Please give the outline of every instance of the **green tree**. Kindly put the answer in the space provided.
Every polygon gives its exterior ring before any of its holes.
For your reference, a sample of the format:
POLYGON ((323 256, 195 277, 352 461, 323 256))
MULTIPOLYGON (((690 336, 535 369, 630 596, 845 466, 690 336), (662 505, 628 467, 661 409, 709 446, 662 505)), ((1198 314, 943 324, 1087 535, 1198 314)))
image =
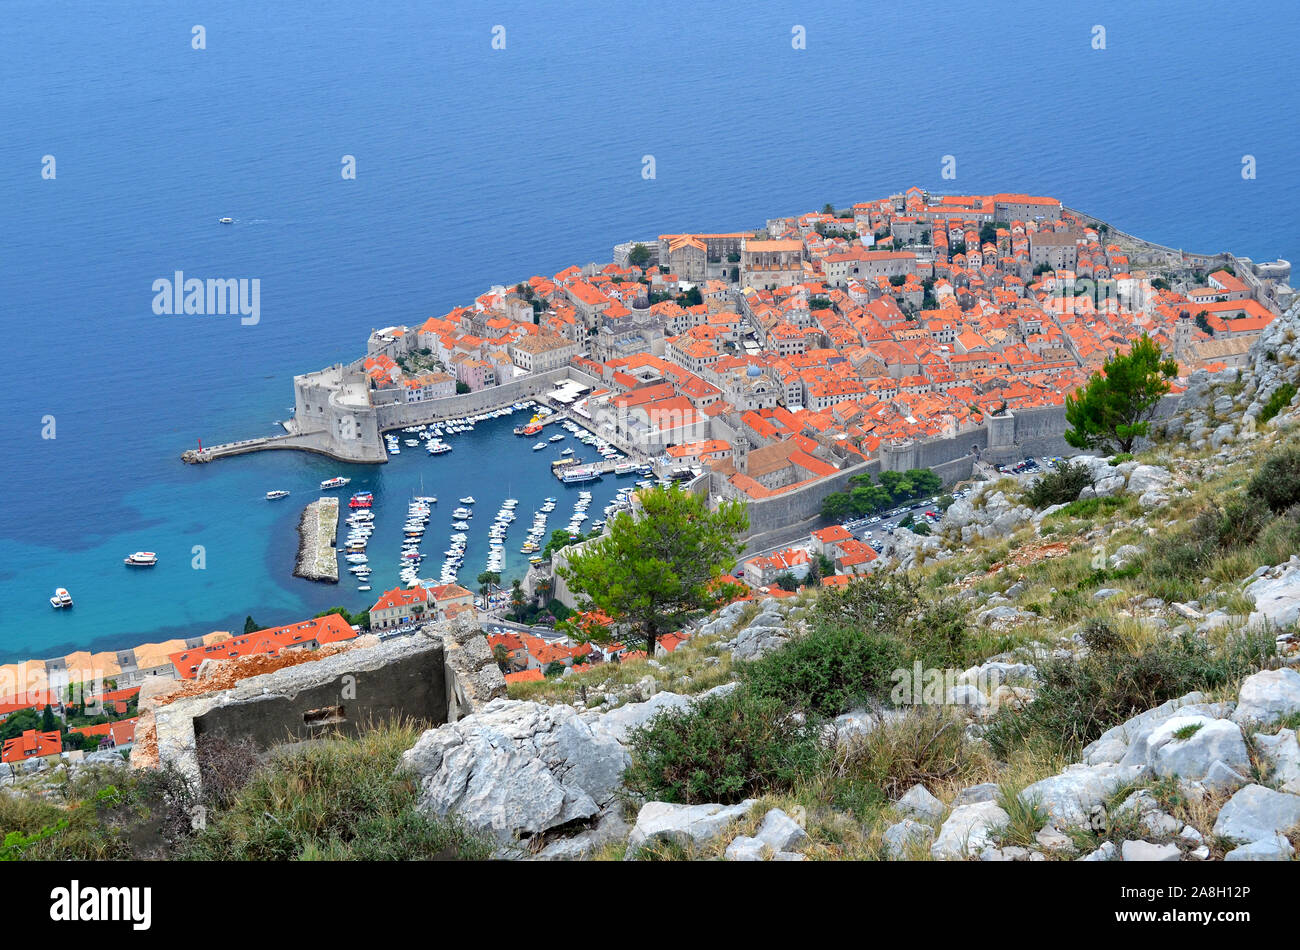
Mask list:
POLYGON ((510 597, 512 612, 516 618, 522 617, 525 604, 525 596, 520 579, 516 578, 513 582, 510 597))
POLYGON ((643 268, 650 260, 650 251, 643 243, 636 243, 627 256, 629 264, 634 266, 643 268))
POLYGON ((854 503, 850 495, 842 492, 836 492, 827 495, 822 504, 822 514, 824 518, 834 521, 842 521, 851 517, 856 513, 854 503))
POLYGON ((264 629, 250 616, 247 616, 244 624, 243 633, 248 634, 264 629))
POLYGON ((457 381, 456 386, 456 394, 464 394, 470 392, 469 385, 461 381, 457 381))
POLYGON ((486 596, 489 592, 492 586, 500 583, 501 577, 499 573, 491 571, 483 571, 477 576, 477 580, 480 586, 479 590, 482 595, 486 596))
POLYGON ((54 731, 58 728, 56 719, 51 707, 48 703, 44 708, 41 721, 41 732, 47 732, 54 731))
POLYGON ((27 730, 38 728, 41 724, 41 715, 31 708, 16 710, 0 724, 0 740, 6 740, 17 737, 27 730))
POLYGON ((791 573, 787 571, 776 577, 775 584, 783 590, 790 592, 797 591, 800 585, 799 580, 791 573))
POLYGON ((1162 396, 1169 391, 1169 380, 1177 374, 1177 362, 1171 358, 1164 358, 1160 346, 1144 333, 1127 354, 1117 354, 1106 361, 1101 373, 1094 373, 1086 386, 1066 398, 1066 418, 1071 427, 1065 433, 1066 442, 1077 448, 1129 453, 1137 439, 1147 434, 1151 420, 1162 396))
MULTIPOLYGON (((568 566, 558 569, 583 610, 597 609, 628 628, 628 637, 643 644, 648 655, 653 655, 658 636, 676 629, 692 613, 717 606, 728 595, 712 583, 719 575, 730 570, 742 547, 738 539, 749 525, 744 503, 729 500, 711 512, 704 497, 683 493, 676 485, 648 490, 638 496, 643 510, 637 518, 627 512, 616 514, 605 535, 574 556, 568 566)), ((592 639, 607 639, 610 631, 597 628, 582 635, 592 639)))

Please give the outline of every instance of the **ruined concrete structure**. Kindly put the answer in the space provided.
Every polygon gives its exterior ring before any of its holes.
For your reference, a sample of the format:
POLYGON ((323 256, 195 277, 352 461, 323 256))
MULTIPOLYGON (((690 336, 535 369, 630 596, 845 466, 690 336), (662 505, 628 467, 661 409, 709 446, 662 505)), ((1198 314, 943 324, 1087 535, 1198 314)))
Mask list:
POLYGON ((233 687, 167 701, 164 683, 142 695, 140 728, 146 749, 156 748, 156 755, 132 756, 132 767, 175 766, 196 786, 202 783, 196 747, 206 737, 218 737, 234 742, 251 741, 258 750, 337 734, 352 735, 389 721, 411 718, 437 725, 458 720, 492 699, 505 694, 505 681, 496 665, 481 629, 470 623, 445 622, 427 625, 417 634, 380 642, 371 637, 361 638, 354 647, 238 681, 233 687))

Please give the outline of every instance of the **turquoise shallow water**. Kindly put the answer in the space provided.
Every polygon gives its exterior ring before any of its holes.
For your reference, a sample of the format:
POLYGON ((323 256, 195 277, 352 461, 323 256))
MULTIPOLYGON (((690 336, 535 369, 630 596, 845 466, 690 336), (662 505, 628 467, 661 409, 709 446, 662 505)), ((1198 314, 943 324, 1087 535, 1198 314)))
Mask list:
MULTIPOLYGON (((919 20, 912 6, 780 3, 655 5, 394 2, 372 6, 327 0, 299 10, 238 0, 215 7, 149 0, 64 6, 12 0, 0 12, 0 314, 6 338, 0 438, 7 502, 0 528, 0 659, 25 658, 239 626, 248 613, 264 624, 287 622, 352 597, 288 577, 302 493, 338 467, 308 456, 275 453, 186 468, 177 456, 191 445, 269 433, 292 401, 289 376, 356 355, 370 328, 444 313, 490 286, 609 257, 613 243, 672 230, 735 230, 776 216, 889 194, 914 184, 948 192, 1020 190, 1051 195, 1167 245, 1295 258, 1300 161, 1285 134, 1296 99, 1297 4, 1257 3, 1246 13, 1174 2, 1088 4, 937 3, 919 20), (199 277, 259 277, 262 321, 242 328, 234 318, 154 316, 151 283, 178 270, 199 277), (155 571, 126 572, 120 558, 141 547, 164 555, 155 571), (56 585, 71 589, 78 607, 60 615, 46 601, 56 585), (1245 182, 1238 172, 1243 153, 1257 157, 1258 179, 1245 182), (265 503, 264 491, 281 485, 295 492, 285 503, 265 503), (1107 26, 1108 49, 1089 48, 1092 25, 1107 26), (942 156, 957 156, 958 179, 940 179, 942 156), (341 156, 356 156, 357 180, 340 179, 341 156), (206 27, 207 50, 190 49, 192 25, 206 27), (207 570, 190 570, 190 549, 205 546, 207 570), (806 27, 807 50, 790 48, 794 24, 806 27), (507 49, 491 49, 492 26, 506 27, 507 49), (42 156, 56 157, 56 180, 40 177, 42 156), (55 417, 57 439, 41 439, 43 417, 55 417), (641 178, 643 156, 655 156, 656 178, 641 178)), ((408 496, 422 471, 438 496, 512 491, 527 509, 533 478, 528 448, 485 427, 443 460, 406 452, 385 468, 347 472, 382 499, 408 496)))

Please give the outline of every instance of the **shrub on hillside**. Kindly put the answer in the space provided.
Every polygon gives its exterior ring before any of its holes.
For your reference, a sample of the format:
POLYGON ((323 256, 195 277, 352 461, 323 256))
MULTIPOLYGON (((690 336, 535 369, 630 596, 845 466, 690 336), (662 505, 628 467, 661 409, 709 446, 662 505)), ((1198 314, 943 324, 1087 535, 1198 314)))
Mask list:
POLYGON ((893 671, 909 666, 910 659, 902 641, 889 634, 846 626, 815 629, 756 661, 739 666, 742 682, 760 697, 776 701, 785 709, 822 717, 833 717, 872 700, 884 699, 893 688, 893 671))
POLYGON ((832 752, 826 772, 835 779, 835 795, 850 802, 894 801, 918 783, 932 789, 942 783, 975 781, 982 770, 984 754, 966 735, 962 725, 943 709, 922 707, 897 720, 883 723, 880 727, 840 745, 832 752))
POLYGON ((1113 725, 1192 690, 1212 690, 1259 668, 1275 650, 1272 638, 1262 633, 1239 634, 1218 650, 1191 635, 1159 641, 1134 651, 1108 641, 1107 648, 1090 652, 1085 658, 1050 660, 1038 666, 1040 681, 1034 701, 1014 710, 1004 706, 990 721, 984 735, 994 754, 1003 760, 1021 745, 1032 745, 1046 752, 1073 756, 1113 725))
POLYGON ((402 752, 413 746, 421 731, 413 724, 392 724, 371 730, 354 739, 327 739, 281 750, 232 796, 230 807, 209 815, 206 827, 195 836, 186 856, 204 860, 293 860, 302 859, 403 860, 445 858, 486 859, 493 849, 490 843, 453 820, 433 817, 416 810, 417 788, 413 776, 398 771, 402 752))
POLYGON ((1282 512, 1300 503, 1300 448, 1288 446, 1273 453, 1265 459, 1247 487, 1248 495, 1264 503, 1272 512, 1282 512))
POLYGON ((1185 528, 1160 537, 1153 546, 1149 575, 1155 578, 1176 578, 1187 579, 1202 576, 1215 558, 1254 542, 1269 520, 1269 514, 1260 504, 1241 494, 1229 495, 1223 502, 1210 502, 1185 528))
POLYGON ((1077 500, 1084 487, 1092 484, 1089 469, 1080 463, 1065 463, 1052 470, 1044 473, 1025 491, 1025 501, 1034 508, 1042 508, 1057 504, 1066 504, 1077 500))
POLYGON ((727 693, 703 698, 684 711, 666 710, 630 734, 627 742, 632 759, 622 778, 627 789, 647 799, 686 804, 710 802, 730 803, 791 787, 796 780, 813 772, 822 758, 817 729, 811 721, 795 717, 791 708, 777 699, 757 695, 741 686, 727 693))
POLYGON ((1288 407, 1297 392, 1297 387, 1291 383, 1284 383, 1272 395, 1259 414, 1258 419, 1259 423, 1265 423, 1277 416, 1279 412, 1288 407))

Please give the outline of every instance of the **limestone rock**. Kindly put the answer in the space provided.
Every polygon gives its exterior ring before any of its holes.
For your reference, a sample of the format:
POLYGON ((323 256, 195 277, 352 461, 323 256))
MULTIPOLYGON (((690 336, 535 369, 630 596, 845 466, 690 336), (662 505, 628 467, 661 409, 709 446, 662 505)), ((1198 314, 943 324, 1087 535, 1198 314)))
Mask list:
POLYGON ((765 816, 754 837, 770 847, 773 852, 791 851, 807 842, 808 835, 801 825, 780 809, 772 809, 765 816))
POLYGON ((923 785, 917 784, 910 789, 894 804, 899 813, 915 815, 930 819, 937 819, 943 815, 945 808, 941 801, 928 791, 923 785))
POLYGON ((910 852, 924 847, 928 847, 934 837, 934 829, 928 825, 910 818, 908 818, 889 827, 882 835, 886 852, 891 858, 900 859, 907 857, 910 852))
POLYGON ((1277 784, 1280 790, 1294 794, 1300 794, 1300 745, 1297 741, 1296 733, 1290 729, 1282 729, 1275 735, 1256 734, 1253 741, 1263 760, 1270 768, 1269 780, 1277 784))
POLYGON ((1262 671, 1247 678, 1240 688, 1237 709, 1231 718, 1241 724, 1252 722, 1268 725, 1285 716, 1300 711, 1300 674, 1291 669, 1262 671))
POLYGON ((1287 837, 1275 835, 1270 837, 1257 840, 1236 848, 1225 855, 1224 861, 1289 861, 1295 852, 1287 837))
POLYGON ((1151 732, 1146 741, 1148 762, 1156 775, 1198 781, 1206 777, 1212 765, 1217 761, 1238 772, 1250 770, 1249 754, 1240 728, 1235 722, 1196 715, 1178 715, 1164 722, 1151 732), (1185 738, 1178 738, 1179 732, 1192 732, 1185 738))
POLYGON ((1010 819, 1007 813, 993 801, 986 801, 955 808, 941 827, 938 837, 931 847, 931 856, 937 859, 951 859, 977 854, 984 849, 994 847, 992 835, 1006 827, 1010 819))
POLYGON ((1145 841, 1126 840, 1122 843, 1121 852, 1122 860, 1126 862, 1135 861, 1160 861, 1165 862, 1181 860, 1181 853, 1178 847, 1172 844, 1155 844, 1145 841))
POLYGON ((736 805, 727 806, 715 803, 694 805, 681 805, 663 802, 648 802, 642 806, 628 840, 627 858, 634 858, 639 850, 648 845, 671 842, 683 847, 703 847, 714 841, 733 823, 746 815, 754 803, 751 798, 736 805))
POLYGON ((1300 796, 1275 791, 1256 784, 1237 791, 1220 811, 1213 827, 1213 833, 1238 843, 1249 843, 1286 833, 1300 824, 1300 796))

